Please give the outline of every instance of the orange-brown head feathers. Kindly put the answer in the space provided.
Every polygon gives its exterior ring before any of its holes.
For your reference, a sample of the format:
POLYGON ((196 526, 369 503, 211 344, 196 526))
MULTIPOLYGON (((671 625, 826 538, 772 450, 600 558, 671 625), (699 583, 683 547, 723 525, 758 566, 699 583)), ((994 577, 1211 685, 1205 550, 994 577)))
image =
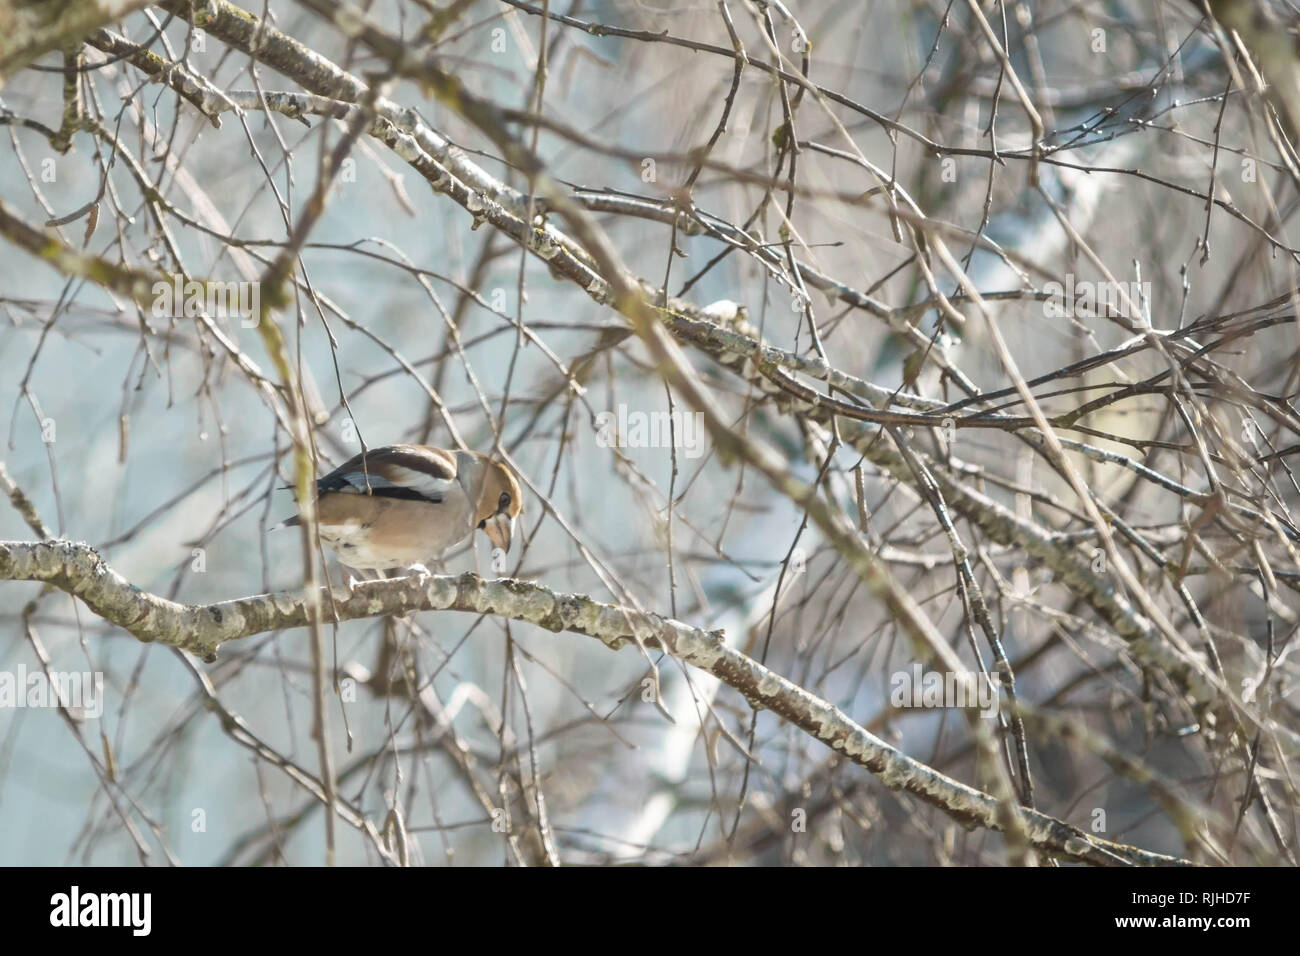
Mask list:
POLYGON ((495 460, 482 458, 485 471, 475 519, 476 527, 484 531, 495 546, 508 552, 513 535, 515 519, 522 511, 522 496, 515 477, 508 467, 495 460))

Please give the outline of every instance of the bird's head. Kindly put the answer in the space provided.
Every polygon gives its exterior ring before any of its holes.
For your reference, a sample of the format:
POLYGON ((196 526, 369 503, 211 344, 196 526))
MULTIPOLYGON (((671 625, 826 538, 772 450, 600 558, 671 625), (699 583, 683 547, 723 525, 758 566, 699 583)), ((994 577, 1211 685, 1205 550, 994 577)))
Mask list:
POLYGON ((518 484, 512 472, 503 464, 495 460, 485 459, 485 473, 475 518, 477 528, 484 531, 495 547, 508 551, 512 540, 515 519, 522 511, 522 498, 518 484))

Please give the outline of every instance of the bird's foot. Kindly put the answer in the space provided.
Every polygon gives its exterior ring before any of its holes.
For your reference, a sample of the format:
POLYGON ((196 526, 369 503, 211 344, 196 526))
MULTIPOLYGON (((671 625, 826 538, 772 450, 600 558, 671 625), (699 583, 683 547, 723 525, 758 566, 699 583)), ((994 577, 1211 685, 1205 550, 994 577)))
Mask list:
POLYGON ((423 588, 432 576, 430 571, 424 564, 418 563, 410 566, 409 568, 411 575, 415 577, 418 585, 423 588))
POLYGON ((345 584, 347 593, 349 597, 353 596, 358 585, 369 581, 371 572, 360 569, 355 569, 341 565, 341 568, 345 575, 345 584))

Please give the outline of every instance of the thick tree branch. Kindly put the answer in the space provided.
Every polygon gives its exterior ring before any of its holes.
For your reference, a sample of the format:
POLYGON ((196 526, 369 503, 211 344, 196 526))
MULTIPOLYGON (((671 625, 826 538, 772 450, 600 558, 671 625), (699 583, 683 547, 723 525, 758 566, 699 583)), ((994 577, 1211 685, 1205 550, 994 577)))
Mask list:
POLYGON ((76 43, 95 28, 122 18, 134 10, 147 6, 150 0, 49 0, 49 2, 12 5, 7 3, 0 5, 0 87, 4 86, 4 79, 46 53, 76 43))
MULTIPOLYGON (((639 639, 707 672, 742 694, 752 705, 772 711, 875 775, 888 788, 905 791, 938 808, 968 828, 1001 829, 997 800, 909 757, 870 734, 840 710, 726 644, 720 631, 706 631, 671 619, 602 603, 582 595, 555 592, 543 585, 511 579, 484 580, 469 572, 459 576, 412 577, 358 584, 350 597, 334 599, 340 621, 427 610, 452 610, 502 616, 557 632, 567 631, 596 638, 613 650, 639 639)), ((80 598, 92 611, 143 641, 165 643, 212 661, 222 643, 273 630, 306 626, 309 612, 306 595, 278 592, 200 606, 180 604, 138 589, 106 564, 90 545, 61 540, 46 542, 0 542, 0 579, 43 581, 80 598)), ((1043 813, 1021 809, 1029 840, 1037 850, 1055 857, 1103 865, 1180 865, 1187 861, 1103 840, 1043 813)))

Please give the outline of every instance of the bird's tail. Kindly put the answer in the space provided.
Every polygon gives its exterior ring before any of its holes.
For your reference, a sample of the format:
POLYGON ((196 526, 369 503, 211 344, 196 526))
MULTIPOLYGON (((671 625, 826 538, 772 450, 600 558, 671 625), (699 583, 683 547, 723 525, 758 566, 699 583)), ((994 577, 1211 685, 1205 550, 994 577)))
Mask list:
POLYGON ((279 530, 300 525, 300 516, 296 515, 284 520, 267 530, 271 531, 279 530))

